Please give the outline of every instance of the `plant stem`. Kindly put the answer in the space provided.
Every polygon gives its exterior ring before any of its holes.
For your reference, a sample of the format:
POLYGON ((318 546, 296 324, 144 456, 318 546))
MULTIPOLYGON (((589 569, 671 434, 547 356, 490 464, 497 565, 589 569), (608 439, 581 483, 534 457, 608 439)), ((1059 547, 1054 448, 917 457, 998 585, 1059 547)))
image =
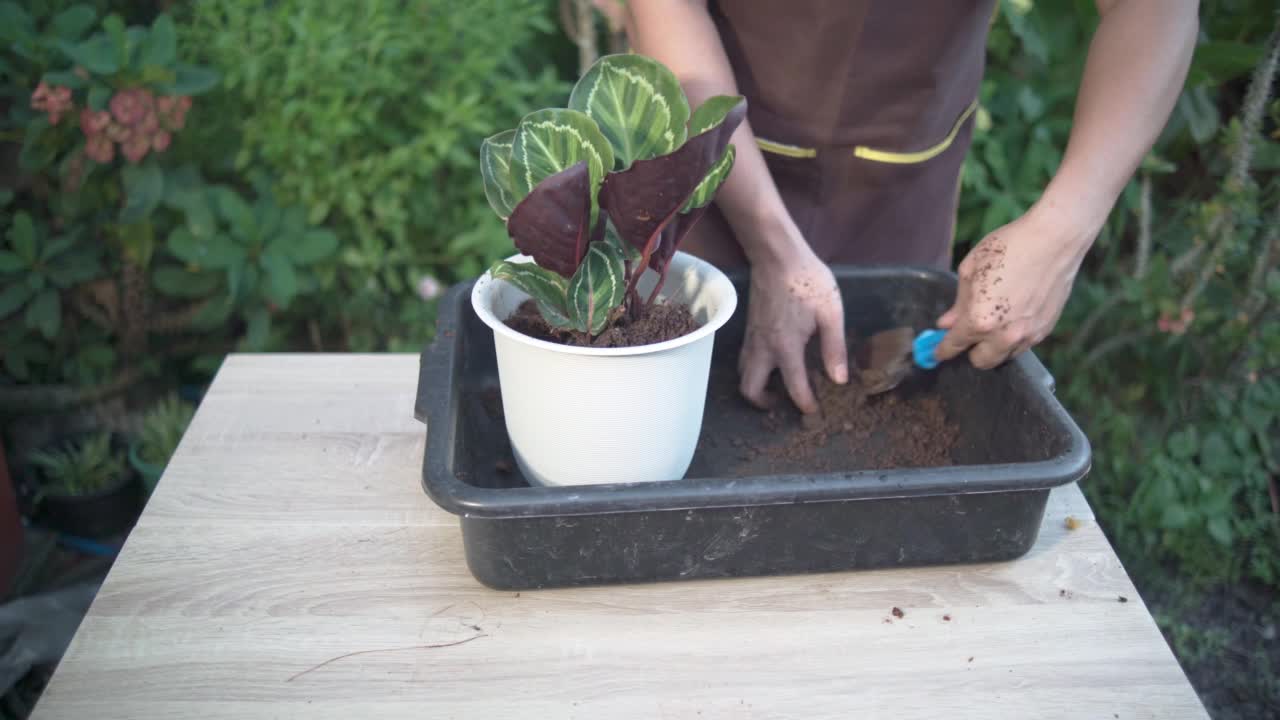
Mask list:
POLYGON ((1138 343, 1154 334, 1150 328, 1129 333, 1114 336, 1095 347, 1084 359, 1077 373, 1089 368, 1101 361, 1105 357, 1116 351, 1138 343))
POLYGON ((7 414, 17 415, 26 412, 33 412, 63 410, 96 401, 118 393, 142 378, 142 370, 135 366, 128 366, 121 369, 114 378, 107 382, 96 386, 82 388, 65 385, 34 385, 0 388, 0 405, 7 414))
POLYGON ((1109 314, 1112 309, 1123 301, 1124 297, 1122 293, 1114 292, 1098 304, 1077 330, 1068 348, 1068 352, 1073 355, 1077 354, 1082 351, 1091 337, 1095 326, 1105 317, 1109 314))
POLYGON ((574 8, 573 13, 565 13, 566 5, 562 4, 562 15, 568 27, 571 23, 576 26, 572 31, 568 33, 579 49, 579 76, 583 75, 598 58, 597 40, 595 26, 595 11, 590 0, 567 0, 574 8))
POLYGON ((323 352, 324 348, 322 342, 320 329, 318 324, 314 318, 308 320, 307 325, 310 339, 313 346, 313 350, 317 352, 323 352))
POLYGON ((654 288, 649 295, 645 303, 645 307, 647 308, 652 306, 664 284, 665 280, 665 273, 659 276, 654 288))
POLYGON ((198 315, 210 304, 211 300, 206 299, 191 303, 185 307, 167 312, 155 314, 147 318, 145 325, 148 332, 159 334, 170 334, 179 333, 190 328, 198 315))
POLYGON ((1152 186, 1150 172, 1144 172, 1141 179, 1140 192, 1138 245, 1134 273, 1135 278, 1140 279, 1145 276, 1148 268, 1152 244, 1151 231, 1151 216, 1152 212, 1151 201, 1152 186))
POLYGON ((1270 223, 1266 224, 1267 230, 1250 275, 1246 302, 1244 311, 1247 317, 1252 318, 1265 306, 1267 299, 1265 285, 1267 274, 1277 265, 1277 246, 1280 242, 1280 203, 1278 203, 1270 223))
MULTIPOLYGON (((1231 159, 1231 167, 1226 180, 1226 192, 1238 193, 1244 190, 1249 179, 1249 172, 1254 155, 1254 140, 1259 133, 1267 102, 1280 60, 1280 15, 1267 42, 1264 59, 1254 70, 1243 105, 1240 137, 1231 159)), ((1185 295, 1181 305, 1183 309, 1189 309, 1205 288, 1220 263, 1229 243, 1234 239, 1238 219, 1232 209, 1232 204, 1227 201, 1221 214, 1221 221, 1211 237, 1216 237, 1216 241, 1208 259, 1202 267, 1194 282, 1185 295)))

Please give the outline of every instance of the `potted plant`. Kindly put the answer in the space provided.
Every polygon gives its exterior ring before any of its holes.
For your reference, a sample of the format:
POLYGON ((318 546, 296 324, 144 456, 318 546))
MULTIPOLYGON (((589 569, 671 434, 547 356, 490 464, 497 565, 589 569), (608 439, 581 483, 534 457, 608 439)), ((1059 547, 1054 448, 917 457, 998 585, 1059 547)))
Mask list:
POLYGON ((37 520, 41 524, 56 531, 88 538, 103 538, 119 534, 131 527, 139 512, 139 497, 136 477, 128 468, 124 460, 125 448, 108 433, 103 432, 90 435, 81 440, 68 442, 60 448, 33 451, 28 458, 32 468, 37 520))
POLYGON ((158 402, 144 415, 138 435, 129 446, 129 462, 141 477, 147 493, 151 494, 194 414, 194 408, 191 404, 181 401, 176 394, 170 394, 158 402))
POLYGON ((516 461, 530 482, 551 486, 681 479, 690 464, 701 426, 714 334, 735 311, 737 297, 730 279, 710 264, 678 251, 680 243, 704 213, 735 161, 730 137, 746 114, 743 97, 713 96, 692 112, 676 77, 659 62, 639 55, 608 55, 597 61, 573 88, 567 108, 542 109, 525 116, 516 128, 487 138, 481 146, 481 169, 487 199, 505 224, 519 254, 496 263, 474 285, 470 299, 477 314, 493 330, 506 423, 516 461))

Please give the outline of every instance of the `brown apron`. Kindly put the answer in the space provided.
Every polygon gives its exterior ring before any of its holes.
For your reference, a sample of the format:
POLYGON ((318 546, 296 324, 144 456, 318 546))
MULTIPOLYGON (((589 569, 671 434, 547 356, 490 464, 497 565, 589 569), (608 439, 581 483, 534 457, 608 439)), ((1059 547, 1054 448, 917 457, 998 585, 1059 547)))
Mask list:
MULTIPOLYGON (((949 267, 961 165, 970 143, 978 91, 984 68, 986 38, 996 0, 788 0, 711 0, 709 7, 734 71, 740 92, 748 98, 749 120, 790 215, 820 258, 834 264, 902 264, 949 267)), ((724 266, 745 265, 745 259, 722 215, 713 206, 681 247, 724 266)))

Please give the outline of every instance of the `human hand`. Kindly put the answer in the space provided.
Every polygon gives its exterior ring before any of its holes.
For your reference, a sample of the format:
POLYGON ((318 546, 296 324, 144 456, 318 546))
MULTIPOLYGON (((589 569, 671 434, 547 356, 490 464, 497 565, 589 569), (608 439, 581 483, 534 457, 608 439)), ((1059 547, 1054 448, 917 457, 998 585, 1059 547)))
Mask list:
POLYGON ((829 268, 803 243, 795 251, 776 261, 754 264, 752 269, 746 333, 739 360, 740 392, 751 402, 761 408, 771 407, 776 400, 765 389, 769 376, 775 368, 779 369, 790 398, 803 413, 813 413, 819 409, 809 382, 805 361, 805 347, 815 331, 819 333, 822 361, 828 375, 834 382, 842 384, 848 381, 848 364, 845 340, 843 307, 839 289, 829 268))
POLYGON ((967 351, 972 365, 981 369, 993 368, 1042 341, 1053 329, 1069 296, 1077 271, 1096 233, 1074 230, 1075 224, 1056 212, 1034 209, 1013 222, 992 232, 973 248, 958 267, 959 284, 956 302, 937 322, 938 326, 949 331, 934 353, 941 362, 967 351))

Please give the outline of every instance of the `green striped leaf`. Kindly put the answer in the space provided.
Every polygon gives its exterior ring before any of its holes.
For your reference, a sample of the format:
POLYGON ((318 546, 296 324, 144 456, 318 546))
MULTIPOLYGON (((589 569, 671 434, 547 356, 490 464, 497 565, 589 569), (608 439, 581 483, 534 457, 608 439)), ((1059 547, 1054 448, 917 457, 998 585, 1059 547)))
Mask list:
POLYGON ((511 129, 488 138, 482 142, 480 151, 481 171, 486 198, 497 215, 505 221, 508 217, 522 196, 518 195, 514 188, 510 170, 511 157, 516 130, 511 129))
MULTIPOLYGON (((638 160, 627 170, 611 173, 604 184, 600 200, 623 241, 641 252, 643 265, 663 265, 663 258, 669 258, 687 231, 693 227, 693 222, 676 222, 696 189, 726 154, 730 138, 746 115, 746 103, 742 101, 733 105, 722 121, 705 131, 691 137, 675 152, 645 160, 638 160), (665 230, 674 222, 679 231, 670 233, 665 230), (660 243, 671 246, 666 249, 659 248, 660 243)), ((633 282, 639 273, 632 273, 633 282)))
POLYGON ((611 313, 625 298, 626 280, 622 254, 611 244, 604 242, 596 242, 591 244, 586 256, 569 284, 568 291, 570 306, 576 329, 596 335, 604 330, 611 313))
POLYGON ((718 125, 724 121, 730 112, 746 100, 741 96, 719 95, 707 99, 693 113, 689 120, 689 137, 695 136, 718 125))
POLYGON ((493 278, 509 282, 533 298, 541 314, 548 323, 556 327, 574 329, 575 325, 567 308, 568 281, 560 275, 540 267, 533 263, 514 263, 506 261, 498 261, 490 268, 490 273, 493 278))
POLYGON ((571 94, 569 106, 590 116, 608 139, 614 154, 614 167, 620 170, 628 168, 635 161, 667 154, 679 147, 686 140, 686 125, 690 117, 688 101, 675 75, 662 64, 650 58, 635 54, 618 54, 601 57, 576 84, 571 94))
POLYGON ((720 160, 712 167, 695 188, 693 193, 680 211, 686 213, 709 204, 717 191, 729 175, 733 166, 736 154, 734 145, 729 145, 720 160))
POLYGON ((582 161, 586 162, 590 180, 591 210, 590 219, 593 225, 597 212, 596 197, 606 173, 613 165, 613 150, 594 121, 583 113, 574 110, 554 108, 535 111, 522 119, 514 135, 510 164, 512 185, 520 199, 529 194, 543 179, 561 172, 582 161))

